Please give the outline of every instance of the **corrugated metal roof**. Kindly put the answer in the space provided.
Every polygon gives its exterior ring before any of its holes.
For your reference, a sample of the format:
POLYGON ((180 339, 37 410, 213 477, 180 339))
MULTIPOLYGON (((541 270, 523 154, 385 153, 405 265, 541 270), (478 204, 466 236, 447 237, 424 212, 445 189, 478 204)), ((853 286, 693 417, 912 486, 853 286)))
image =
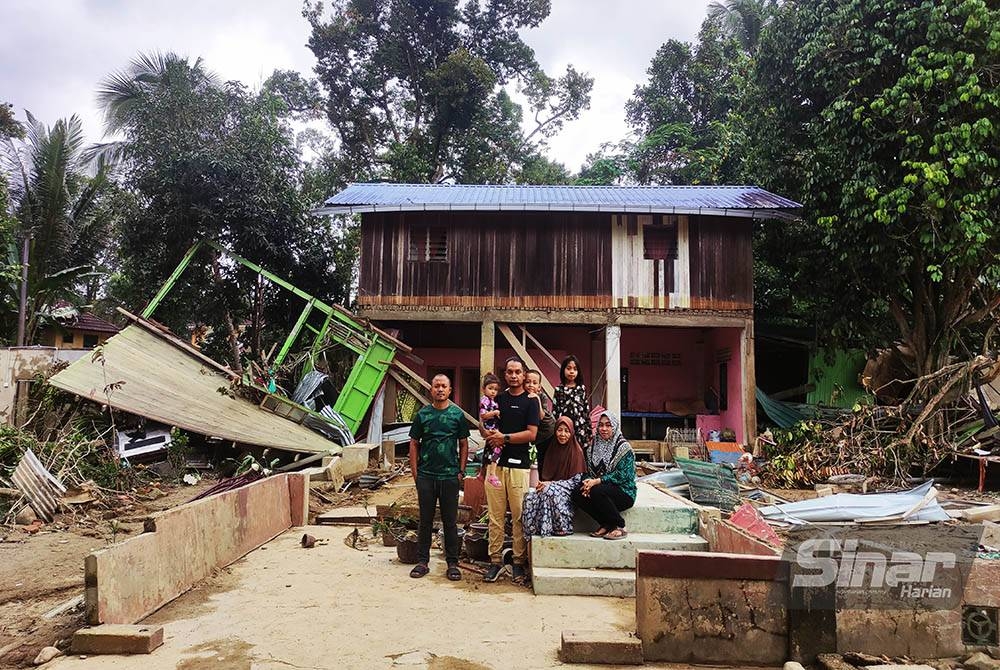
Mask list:
POLYGON ((229 378, 140 323, 129 326, 107 340, 103 348, 103 362, 84 357, 50 378, 49 383, 58 388, 123 411, 142 416, 196 433, 241 443, 308 453, 316 453, 339 449, 337 445, 311 430, 263 409, 245 399, 224 394, 230 383, 229 378), (105 387, 115 382, 116 388, 105 393, 105 387))
POLYGON ((760 218, 797 218, 793 211, 801 208, 801 204, 753 186, 615 186, 481 185, 358 183, 349 186, 327 200, 317 214, 334 214, 382 211, 473 211, 477 210, 634 212, 644 213, 705 214, 760 218))

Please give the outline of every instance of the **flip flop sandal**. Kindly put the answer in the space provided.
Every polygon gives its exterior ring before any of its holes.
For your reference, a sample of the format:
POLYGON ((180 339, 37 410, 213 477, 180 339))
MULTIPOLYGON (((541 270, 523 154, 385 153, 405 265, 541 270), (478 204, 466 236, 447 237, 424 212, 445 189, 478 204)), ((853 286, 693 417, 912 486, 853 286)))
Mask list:
POLYGON ((597 538, 604 537, 609 531, 603 527, 589 534, 592 537, 597 538))
POLYGON ((626 538, 629 534, 623 529, 615 529, 611 531, 604 535, 604 539, 609 540, 620 540, 626 538))
POLYGON ((429 569, 427 565, 423 564, 416 564, 411 570, 409 574, 410 578, 420 578, 425 576, 429 573, 429 569))
POLYGON ((452 581, 460 581, 462 577, 460 569, 456 565, 448 566, 446 573, 447 578, 452 581))

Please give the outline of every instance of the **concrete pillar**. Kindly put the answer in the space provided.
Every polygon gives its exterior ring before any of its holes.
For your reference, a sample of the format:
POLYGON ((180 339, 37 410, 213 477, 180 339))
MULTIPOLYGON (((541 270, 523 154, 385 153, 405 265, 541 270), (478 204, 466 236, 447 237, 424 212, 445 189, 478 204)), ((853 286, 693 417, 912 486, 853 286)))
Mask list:
POLYGON ((609 324, 605 330, 605 362, 607 385, 607 408, 620 419, 622 406, 621 397, 621 355, 620 350, 621 328, 618 324, 609 324))
POLYGON ((481 325, 480 375, 480 381, 488 373, 496 373, 495 348, 495 322, 492 320, 484 320, 481 325))
POLYGON ((744 442, 754 448, 756 447, 757 426, 756 417, 756 392, 754 338, 754 325, 751 318, 746 323, 742 332, 740 349, 742 377, 744 428, 744 442))

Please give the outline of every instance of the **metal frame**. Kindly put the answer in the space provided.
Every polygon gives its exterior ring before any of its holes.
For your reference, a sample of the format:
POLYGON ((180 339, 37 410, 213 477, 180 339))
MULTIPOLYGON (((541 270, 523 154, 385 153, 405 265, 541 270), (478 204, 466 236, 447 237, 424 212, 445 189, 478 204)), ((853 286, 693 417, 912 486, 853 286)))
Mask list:
POLYGON ((279 366, 285 359, 305 327, 314 335, 307 367, 312 367, 314 358, 328 339, 346 347, 359 356, 333 408, 340 414, 353 432, 357 431, 383 381, 397 349, 397 343, 360 323, 348 311, 327 304, 260 266, 227 249, 213 240, 201 240, 191 247, 154 297, 141 313, 142 318, 149 319, 183 274, 201 247, 207 246, 228 257, 305 301, 305 305, 294 326, 285 339, 272 365, 279 366), (306 322, 314 309, 326 315, 322 326, 317 330, 306 322))

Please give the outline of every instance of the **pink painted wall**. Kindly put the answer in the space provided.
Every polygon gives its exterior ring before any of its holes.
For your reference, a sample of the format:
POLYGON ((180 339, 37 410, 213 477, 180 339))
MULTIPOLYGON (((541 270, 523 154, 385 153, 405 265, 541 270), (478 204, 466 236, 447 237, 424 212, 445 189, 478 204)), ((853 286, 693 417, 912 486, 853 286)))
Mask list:
POLYGON ((711 386, 717 389, 719 378, 719 364, 717 358, 719 352, 728 348, 731 353, 728 362, 727 381, 728 402, 726 411, 720 411, 721 427, 732 429, 736 435, 736 442, 746 443, 743 416, 742 374, 741 329, 733 328, 719 328, 709 331, 706 337, 705 368, 706 379, 711 386))
POLYGON ((663 412, 665 399, 697 401, 703 399, 703 363, 705 344, 701 329, 650 327, 622 327, 621 345, 621 367, 629 369, 628 411, 663 412), (680 354, 680 366, 641 365, 631 364, 632 353, 680 354))
MULTIPOLYGON (((571 352, 579 359, 582 373, 589 389, 593 389, 593 379, 591 373, 591 338, 589 327, 572 327, 536 326, 529 330, 559 362, 571 352)), ((468 397, 474 394, 463 387, 461 368, 480 368, 480 348, 432 347, 417 347, 413 353, 424 361, 424 366, 407 361, 409 367, 429 381, 429 370, 437 368, 451 368, 456 370, 456 378, 452 380, 453 386, 452 399, 458 403, 463 396, 468 397)), ((529 339, 527 350, 542 372, 554 386, 559 384, 559 367, 552 363, 529 339)), ((495 342, 495 361, 494 372, 503 380, 502 372, 499 368, 505 359, 515 354, 513 349, 502 346, 508 343, 498 331, 495 342)), ((441 340, 447 341, 447 329, 442 327, 441 340)), ((479 397, 479 380, 477 374, 477 386, 474 396, 479 397)), ((474 407, 463 407, 473 414, 474 407)), ((515 334, 519 334, 519 329, 513 328, 515 334)))

